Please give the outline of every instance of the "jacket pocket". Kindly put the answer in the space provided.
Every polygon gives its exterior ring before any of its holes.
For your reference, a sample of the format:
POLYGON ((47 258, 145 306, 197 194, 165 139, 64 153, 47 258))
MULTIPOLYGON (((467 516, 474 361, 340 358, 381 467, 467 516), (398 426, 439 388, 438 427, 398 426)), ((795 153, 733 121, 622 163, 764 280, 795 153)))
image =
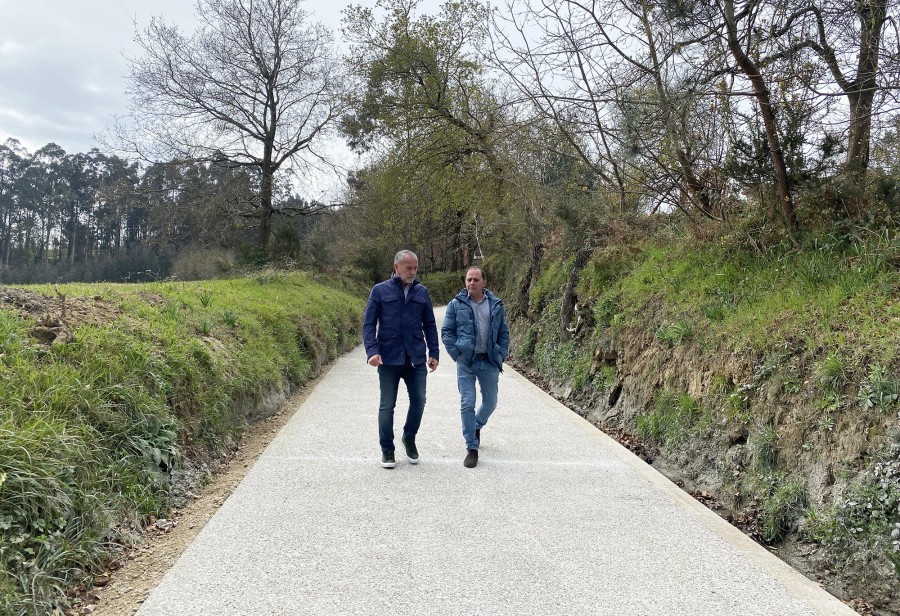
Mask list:
POLYGON ((467 366, 472 364, 474 360, 474 339, 459 339, 457 345, 461 359, 467 366))
POLYGON ((402 324, 402 306, 397 296, 392 294, 382 298, 382 309, 380 323, 381 332, 395 332, 399 331, 402 324))

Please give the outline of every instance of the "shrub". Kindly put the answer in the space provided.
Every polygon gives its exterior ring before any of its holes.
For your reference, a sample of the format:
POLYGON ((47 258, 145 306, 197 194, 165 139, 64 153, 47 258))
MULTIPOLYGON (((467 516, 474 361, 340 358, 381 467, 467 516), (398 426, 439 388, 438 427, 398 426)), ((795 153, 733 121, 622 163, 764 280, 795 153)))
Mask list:
POLYGON ((862 543, 883 551, 896 568, 900 562, 900 444, 895 442, 885 449, 859 482, 844 493, 836 504, 820 514, 810 515, 808 519, 808 533, 817 540, 846 548, 862 543))
POLYGON ((517 356, 524 361, 531 361, 533 360, 538 334, 537 324, 531 324, 527 330, 521 342, 518 347, 517 356))
POLYGON ((616 316, 619 312, 616 297, 610 293, 604 293, 601 297, 593 306, 594 319, 599 327, 607 327, 611 326, 616 316))

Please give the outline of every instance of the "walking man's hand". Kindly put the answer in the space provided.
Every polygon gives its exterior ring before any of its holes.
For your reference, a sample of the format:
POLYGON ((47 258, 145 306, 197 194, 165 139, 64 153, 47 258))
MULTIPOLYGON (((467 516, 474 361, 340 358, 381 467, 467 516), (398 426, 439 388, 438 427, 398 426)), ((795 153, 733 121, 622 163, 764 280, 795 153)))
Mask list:
POLYGON ((439 361, 435 358, 429 358, 427 363, 429 367, 431 372, 434 372, 438 366, 439 361))
POLYGON ((380 354, 375 354, 377 355, 373 355, 368 361, 368 364, 375 367, 379 366, 383 364, 382 358, 381 358, 380 354))

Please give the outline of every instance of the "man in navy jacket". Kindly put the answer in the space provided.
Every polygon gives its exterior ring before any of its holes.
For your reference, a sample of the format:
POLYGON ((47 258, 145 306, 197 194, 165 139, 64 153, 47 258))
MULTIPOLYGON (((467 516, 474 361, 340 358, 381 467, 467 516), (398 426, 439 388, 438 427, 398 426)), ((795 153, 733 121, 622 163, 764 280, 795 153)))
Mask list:
POLYGON ((499 375, 508 353, 510 341, 503 302, 486 288, 486 279, 483 269, 473 266, 466 273, 465 281, 466 287, 448 305, 441 331, 443 343, 448 353, 456 363, 458 386, 461 396, 461 408, 462 430, 467 449, 464 465, 469 469, 477 466, 480 443, 480 430, 487 422, 497 405, 499 375), (481 387, 482 401, 476 413, 476 380, 481 387))
POLYGON ((415 437, 420 426, 425 404, 427 365, 433 373, 438 366, 439 348, 435 319, 428 289, 416 279, 418 257, 410 250, 402 250, 395 255, 392 278, 375 285, 371 291, 364 315, 363 336, 368 364, 377 367, 380 381, 379 431, 383 468, 395 468, 393 421, 395 404, 400 380, 405 382, 410 402, 402 439, 408 460, 413 464, 418 463, 419 456, 415 443, 415 437))

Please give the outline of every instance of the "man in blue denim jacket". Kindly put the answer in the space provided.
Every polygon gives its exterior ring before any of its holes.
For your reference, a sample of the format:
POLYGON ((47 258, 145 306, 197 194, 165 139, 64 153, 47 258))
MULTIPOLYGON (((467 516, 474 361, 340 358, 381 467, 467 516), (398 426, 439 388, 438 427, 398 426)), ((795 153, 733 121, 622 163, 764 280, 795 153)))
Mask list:
POLYGON ((394 272, 390 279, 375 285, 371 291, 365 311, 363 326, 363 337, 369 365, 377 367, 380 381, 379 431, 383 468, 395 468, 393 418, 400 379, 405 382, 410 402, 402 437, 408 460, 413 464, 418 463, 419 456, 415 443, 415 437, 420 426, 425 404, 427 364, 432 373, 438 367, 439 347, 433 308, 427 288, 416 279, 418 264, 417 256, 409 250, 401 250, 394 257, 394 272), (426 340, 428 353, 426 357, 426 340))
POLYGON ((486 277, 482 268, 472 267, 466 273, 465 281, 466 287, 448 305, 441 331, 442 340, 449 355, 456 361, 458 386, 461 396, 462 433, 465 439, 467 451, 464 464, 468 469, 477 466, 480 441, 480 430, 487 422, 497 405, 499 375, 509 350, 509 334, 503 302, 486 288, 486 277), (481 387, 482 401, 476 413, 476 379, 481 387))

